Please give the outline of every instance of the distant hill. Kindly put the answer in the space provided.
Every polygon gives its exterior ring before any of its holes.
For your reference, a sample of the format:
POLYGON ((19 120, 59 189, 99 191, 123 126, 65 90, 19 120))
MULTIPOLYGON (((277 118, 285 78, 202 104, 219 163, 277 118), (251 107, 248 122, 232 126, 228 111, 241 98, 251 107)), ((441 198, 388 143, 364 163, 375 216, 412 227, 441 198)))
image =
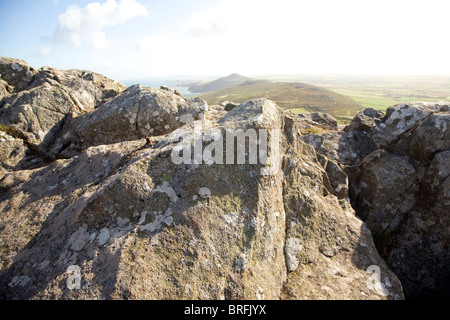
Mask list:
POLYGON ((220 78, 213 81, 208 82, 204 83, 194 83, 190 84, 189 89, 190 92, 201 93, 206 93, 220 90, 230 88, 234 86, 239 85, 248 81, 252 81, 252 79, 235 73, 228 76, 220 78))
POLYGON ((230 101, 238 103, 251 99, 263 97, 267 97, 275 102, 281 107, 287 108, 296 113, 324 112, 332 115, 341 123, 348 123, 363 107, 352 99, 329 90, 311 85, 295 82, 277 82, 249 80, 242 84, 228 88, 200 95, 200 97, 206 100, 211 105, 222 103, 224 101, 230 101))

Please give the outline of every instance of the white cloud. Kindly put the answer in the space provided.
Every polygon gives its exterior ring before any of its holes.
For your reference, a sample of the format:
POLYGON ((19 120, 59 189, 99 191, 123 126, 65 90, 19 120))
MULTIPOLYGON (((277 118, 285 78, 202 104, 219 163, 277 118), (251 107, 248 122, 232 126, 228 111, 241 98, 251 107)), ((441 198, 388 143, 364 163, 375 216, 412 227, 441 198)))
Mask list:
POLYGON ((81 8, 75 5, 67 8, 66 12, 58 16, 58 25, 53 38, 55 42, 68 44, 77 47, 85 41, 92 47, 98 49, 103 49, 109 46, 109 42, 104 31, 105 28, 122 24, 136 17, 144 17, 148 15, 147 9, 141 4, 135 0, 121 0, 117 2, 114 0, 108 0, 102 4, 95 2, 81 8))
POLYGON ((40 50, 33 50, 29 52, 28 53, 29 56, 38 57, 45 57, 49 56, 53 53, 53 49, 50 47, 46 46, 42 46, 38 49, 40 50))
POLYGON ((53 51, 51 47, 44 46, 40 48, 40 55, 43 56, 49 56, 52 52, 53 51))
POLYGON ((161 74, 182 73, 228 73, 235 72, 251 74, 268 73, 342 72, 347 73, 405 73, 450 71, 445 52, 450 51, 450 45, 443 40, 448 36, 448 17, 450 13, 450 3, 446 0, 430 0, 426 2, 415 0, 380 0, 372 2, 356 0, 317 0, 313 1, 285 0, 225 0, 217 6, 206 11, 192 14, 191 18, 178 32, 158 35, 140 39, 137 47, 150 71, 161 74))

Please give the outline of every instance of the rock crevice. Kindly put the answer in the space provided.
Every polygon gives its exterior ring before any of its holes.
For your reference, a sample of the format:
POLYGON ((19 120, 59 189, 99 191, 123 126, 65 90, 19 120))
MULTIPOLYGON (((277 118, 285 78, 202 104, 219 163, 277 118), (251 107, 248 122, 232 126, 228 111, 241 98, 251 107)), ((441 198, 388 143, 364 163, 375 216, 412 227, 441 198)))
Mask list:
MULTIPOLYGON (((93 72, 45 68, 36 71, 23 62, 15 69, 32 70, 30 79, 18 79, 16 74, 3 78, 7 85, 0 105, 2 164, 0 191, 0 299, 403 299, 402 279, 409 292, 414 287, 404 275, 405 267, 420 268, 413 264, 397 265, 402 254, 425 250, 425 255, 436 264, 423 277, 429 283, 445 261, 446 238, 439 228, 447 223, 441 211, 447 210, 448 180, 447 109, 441 105, 418 107, 396 107, 384 116, 370 109, 360 113, 345 131, 336 131, 336 122, 327 115, 296 116, 264 98, 247 101, 226 111, 223 106, 209 106, 200 98, 185 99, 177 90, 145 88, 138 85, 126 88, 93 72), (424 203, 421 193, 433 195, 434 204, 424 203), (410 239, 418 236, 428 240, 420 247, 410 239), (36 153, 24 142, 33 140, 36 153), (30 110, 24 111, 22 99, 28 102, 30 110), (53 117, 42 109, 59 111, 53 117), (356 216, 350 200, 365 221, 356 216), (153 145, 146 144, 145 136, 151 137, 153 145), (62 98, 49 101, 49 96, 62 98), (78 281, 71 281, 78 274, 78 281)), ((1 70, 10 68, 11 60, 1 58, 1 70)))

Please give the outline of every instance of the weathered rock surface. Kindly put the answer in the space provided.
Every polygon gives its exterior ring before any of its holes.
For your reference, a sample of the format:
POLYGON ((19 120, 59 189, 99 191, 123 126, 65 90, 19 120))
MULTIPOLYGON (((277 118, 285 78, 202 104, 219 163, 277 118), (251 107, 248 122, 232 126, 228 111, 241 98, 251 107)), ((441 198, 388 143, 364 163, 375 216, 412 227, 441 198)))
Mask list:
POLYGON ((223 109, 226 111, 230 111, 232 110, 240 104, 238 104, 233 102, 225 101, 220 104, 220 105, 225 108, 223 109))
POLYGON ((160 86, 161 91, 162 90, 165 90, 175 94, 183 98, 185 97, 176 89, 171 88, 166 86, 160 86))
POLYGON ((9 94, 8 89, 8 83, 0 78, 0 98, 1 98, 5 95, 9 94))
POLYGON ((27 148, 22 139, 12 136, 5 132, 0 131, 0 142, 1 146, 0 153, 0 161, 4 167, 9 169, 13 169, 22 159, 25 155, 27 148))
POLYGON ((180 127, 188 122, 204 118, 208 107, 204 100, 196 98, 186 99, 170 91, 163 89, 142 88, 139 84, 130 88, 93 112, 74 118, 69 116, 66 122, 55 131, 43 145, 43 151, 50 150, 49 154, 53 157, 70 157, 91 146, 141 139, 147 136, 157 136, 166 134, 180 127))
POLYGON ((306 136, 301 138, 314 146, 317 151, 347 166, 344 170, 349 175, 350 185, 350 199, 358 215, 366 222, 374 237, 378 250, 391 268, 399 276, 408 298, 450 297, 450 268, 450 219, 448 214, 450 207, 449 189, 450 113, 449 103, 415 103, 395 106, 388 109, 385 115, 370 109, 361 112, 344 131, 325 135, 306 136))
POLYGON ((24 61, 19 59, 15 59, 6 57, 0 57, 0 78, 3 80, 1 84, 7 90, 4 90, 10 93, 17 92, 24 90, 28 87, 37 72, 37 70, 30 66, 24 61))
POLYGON ((34 76, 34 80, 30 86, 12 95, 4 96, 0 104, 0 115, 3 123, 20 131, 31 141, 41 142, 50 129, 63 119, 65 115, 72 113, 79 115, 91 111, 126 88, 122 85, 105 78, 97 79, 94 74, 77 71, 62 71, 54 69, 43 68, 34 76))
POLYGON ((336 119, 335 119, 331 116, 325 113, 319 113, 315 112, 317 113, 301 114, 298 115, 299 119, 301 119, 302 126, 307 129, 316 126, 329 130, 338 130, 338 124, 336 119))
MULTIPOLYGON (((217 121, 209 120, 206 103, 199 99, 185 99, 168 90, 143 88, 135 85, 86 115, 74 116, 71 108, 65 109, 64 121, 50 128, 53 139, 41 143, 39 152, 67 157, 46 163, 35 169, 21 170, 17 166, 6 172, 0 186, 0 297, 4 299, 351 299, 403 299, 402 286, 375 249, 370 232, 354 212, 339 187, 345 188, 347 177, 336 162, 317 154, 313 147, 301 141, 296 117, 266 99, 251 100, 234 108, 217 121), (259 155, 260 162, 250 162, 250 157, 242 164, 236 164, 242 149, 225 149, 227 133, 237 129, 255 132, 261 146, 267 141, 268 151, 259 155), (156 145, 149 147, 141 137, 151 134, 156 145), (233 156, 234 162, 222 165, 218 159, 233 156)), ((1 113, 0 120, 10 118, 1 113)), ((435 162, 438 169, 442 159, 435 162)))
MULTIPOLYGON (((116 81, 108 79, 99 74, 87 71, 73 70, 62 70, 46 67, 37 70, 29 66, 25 61, 1 57, 0 62, 0 72, 2 76, 0 83, 0 115, 2 132, 14 132, 14 138, 23 140, 22 144, 27 147, 25 151, 17 150, 21 157, 15 156, 14 165, 19 164, 18 168, 40 165, 48 156, 46 147, 40 146, 43 141, 55 139, 54 132, 65 123, 68 117, 74 118, 83 114, 91 112, 127 88, 124 85, 116 81)), ((7 166, 11 166, 11 161, 1 161, 7 166)), ((5 149, 9 149, 8 145, 4 145, 5 149)))
POLYGON ((208 119, 212 121, 216 121, 222 118, 227 112, 222 105, 211 105, 209 106, 208 107, 208 119))
POLYGON ((30 86, 30 88, 38 87, 46 83, 53 85, 55 85, 55 81, 62 86, 69 89, 71 98, 76 106, 83 111, 88 111, 98 107, 126 89, 126 86, 117 81, 109 79, 100 74, 89 71, 81 70, 61 70, 48 67, 44 67, 39 70, 30 86))

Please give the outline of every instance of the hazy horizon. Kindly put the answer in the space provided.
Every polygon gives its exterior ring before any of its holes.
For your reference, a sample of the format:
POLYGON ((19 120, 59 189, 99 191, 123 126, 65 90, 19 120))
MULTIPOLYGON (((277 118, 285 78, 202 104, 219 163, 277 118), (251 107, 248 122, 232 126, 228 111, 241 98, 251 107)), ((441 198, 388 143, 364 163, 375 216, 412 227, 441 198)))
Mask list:
POLYGON ((401 77, 412 79, 429 78, 433 77, 450 79, 450 74, 427 73, 419 74, 400 74, 402 73, 394 74, 361 73, 323 73, 316 72, 318 73, 309 72, 311 73, 282 73, 260 74, 244 74, 236 72, 226 72, 228 73, 200 74, 179 74, 161 75, 142 77, 132 77, 117 79, 116 80, 124 81, 145 80, 162 80, 179 81, 202 80, 206 81, 209 80, 215 80, 219 78, 224 78, 233 74, 244 76, 255 79, 265 79, 269 80, 284 79, 317 78, 364 78, 377 79, 401 77))
POLYGON ((86 69, 101 73, 113 79, 124 80, 161 77, 217 78, 233 73, 254 77, 273 75, 348 75, 392 76, 396 75, 425 76, 450 76, 450 65, 448 58, 450 44, 447 40, 449 31, 450 1, 442 0, 414 1, 399 0, 395 1, 325 0, 310 1, 278 0, 193 0, 189 1, 123 0, 69 0, 17 1, 7 0, 0 3, 0 25, 2 29, 0 55, 23 59, 35 67, 49 66, 65 69, 86 69))

